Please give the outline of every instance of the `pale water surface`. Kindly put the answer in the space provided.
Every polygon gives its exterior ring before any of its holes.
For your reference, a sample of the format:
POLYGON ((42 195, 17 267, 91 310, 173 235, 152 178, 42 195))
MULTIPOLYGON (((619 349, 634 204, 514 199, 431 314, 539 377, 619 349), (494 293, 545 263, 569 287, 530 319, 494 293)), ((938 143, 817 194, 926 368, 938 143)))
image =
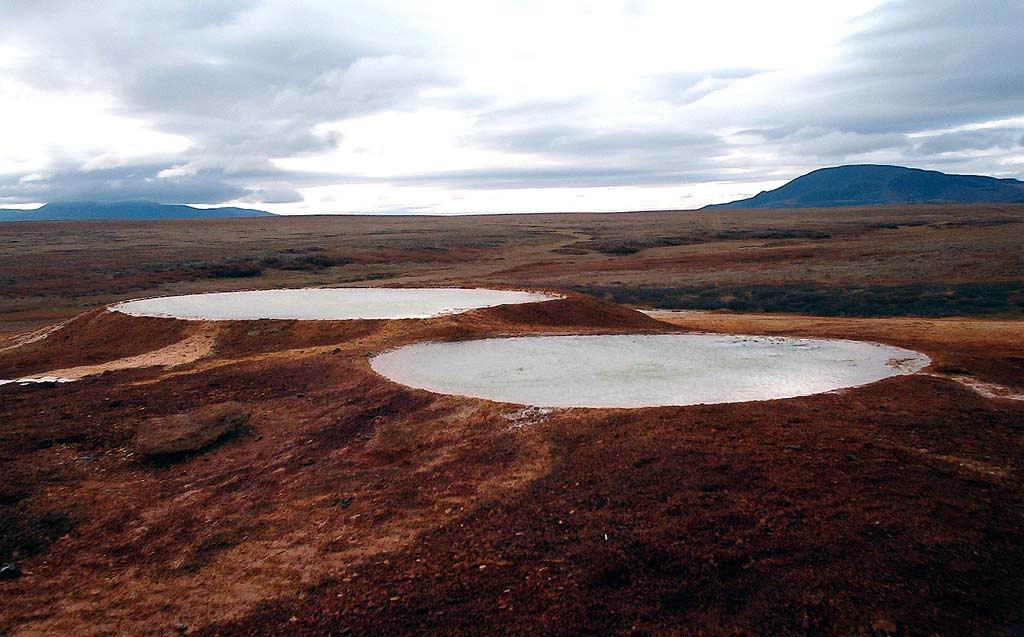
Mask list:
POLYGON ((929 364, 928 356, 905 349, 858 341, 701 334, 664 335, 537 336, 414 344, 376 356, 370 363, 375 371, 401 384, 432 391, 542 407, 636 407, 740 402, 795 397, 866 384, 896 375, 914 373, 929 364))
POLYGON ((58 377, 56 376, 38 376, 36 377, 29 377, 14 379, 0 379, 0 386, 8 384, 28 385, 33 384, 56 384, 74 382, 74 379, 58 377))
POLYGON ((240 320, 273 319, 326 320, 427 318, 487 307, 552 300, 559 297, 536 292, 483 289, 439 288, 306 288, 182 295, 129 301, 112 306, 111 310, 138 316, 166 317, 196 320, 240 320))

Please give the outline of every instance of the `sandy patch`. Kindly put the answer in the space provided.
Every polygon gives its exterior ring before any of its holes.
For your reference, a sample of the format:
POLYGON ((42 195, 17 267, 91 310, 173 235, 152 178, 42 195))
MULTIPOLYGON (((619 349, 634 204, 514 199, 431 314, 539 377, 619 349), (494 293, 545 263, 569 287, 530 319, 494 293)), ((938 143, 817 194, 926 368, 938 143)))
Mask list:
POLYGON ((29 333, 13 337, 11 343, 0 347, 0 352, 9 351, 41 340, 47 337, 54 332, 66 325, 69 321, 62 321, 29 333))
POLYGON ((1024 401, 1024 394, 1018 391, 1000 384, 984 381, 965 375, 955 375, 933 374, 935 377, 948 379, 959 383, 967 387, 976 393, 986 398, 995 399, 1005 399, 1019 401, 1024 401))
POLYGON ((211 354, 219 328, 213 324, 208 324, 201 327, 196 333, 181 341, 151 352, 98 364, 72 367, 52 370, 31 378, 48 377, 58 377, 64 379, 75 380, 109 371, 161 366, 171 368, 188 364, 211 354))

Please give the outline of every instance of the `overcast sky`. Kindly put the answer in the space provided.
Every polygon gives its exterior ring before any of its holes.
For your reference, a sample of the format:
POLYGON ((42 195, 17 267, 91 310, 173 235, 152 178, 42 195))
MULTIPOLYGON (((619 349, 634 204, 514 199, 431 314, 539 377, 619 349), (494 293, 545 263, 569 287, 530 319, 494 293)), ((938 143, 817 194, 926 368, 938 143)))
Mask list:
POLYGON ((170 203, 243 204, 279 212, 478 212, 663 209, 690 208, 752 195, 815 168, 846 163, 890 163, 955 172, 1024 178, 1024 1, 679 1, 574 2, 570 0, 370 1, 186 1, 11 1, 0 5, 0 206, 72 199, 144 199, 170 203))

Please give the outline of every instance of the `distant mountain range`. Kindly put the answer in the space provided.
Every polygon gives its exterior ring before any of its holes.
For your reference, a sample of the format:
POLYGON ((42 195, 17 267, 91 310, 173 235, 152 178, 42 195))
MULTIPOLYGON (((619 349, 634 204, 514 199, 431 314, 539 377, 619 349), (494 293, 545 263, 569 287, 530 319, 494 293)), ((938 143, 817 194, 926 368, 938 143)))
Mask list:
MULTIPOLYGON (((960 175, 896 166, 867 164, 822 168, 798 177, 776 189, 762 192, 753 197, 727 203, 708 205, 705 209, 745 209, 821 208, 850 206, 911 204, 918 203, 1024 203, 1024 181, 972 175, 960 175)), ((186 205, 172 205, 141 201, 103 202, 67 201, 48 203, 35 210, 0 209, 0 221, 111 220, 142 220, 259 217, 276 216, 266 211, 234 207, 198 208, 186 205)))
POLYGON ((934 171, 883 165, 849 165, 816 170, 797 178, 774 190, 762 192, 750 198, 723 204, 711 205, 705 208, 752 209, 801 208, 923 203, 1024 203, 1024 182, 1014 179, 1000 179, 986 176, 956 175, 934 171))
POLYGON ((143 201, 105 202, 74 201, 48 203, 37 209, 32 210, 10 209, 0 209, 0 221, 29 221, 82 220, 143 220, 219 218, 276 216, 271 213, 259 210, 231 207, 225 207, 204 209, 185 205, 169 205, 143 201))

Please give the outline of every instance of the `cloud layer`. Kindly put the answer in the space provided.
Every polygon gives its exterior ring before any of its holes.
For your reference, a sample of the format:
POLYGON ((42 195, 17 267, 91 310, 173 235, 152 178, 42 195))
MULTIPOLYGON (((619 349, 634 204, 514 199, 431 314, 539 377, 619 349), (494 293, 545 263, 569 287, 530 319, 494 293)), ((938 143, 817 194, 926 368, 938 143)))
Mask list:
POLYGON ((1024 2, 991 0, 973 3, 933 0, 845 3, 804 2, 756 3, 725 0, 710 7, 670 2, 553 3, 506 1, 428 4, 399 0, 389 3, 192 2, 14 3, 0 9, 6 37, 0 48, 0 107, 10 115, 0 122, 0 204, 69 199, 146 199, 164 202, 260 204, 280 212, 484 212, 509 210, 677 208, 748 194, 816 167, 857 162, 894 163, 950 171, 1021 177, 1024 165, 1024 2))

